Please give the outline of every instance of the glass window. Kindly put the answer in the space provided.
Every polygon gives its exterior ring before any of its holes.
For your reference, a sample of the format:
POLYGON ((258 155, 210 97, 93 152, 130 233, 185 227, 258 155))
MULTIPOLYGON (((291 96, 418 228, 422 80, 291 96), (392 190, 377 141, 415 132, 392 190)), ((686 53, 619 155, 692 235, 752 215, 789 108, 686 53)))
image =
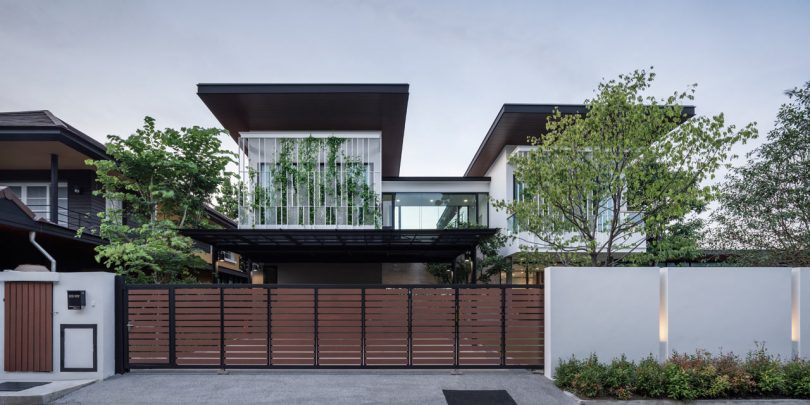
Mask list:
POLYGON ((389 228, 393 227, 393 201, 394 197, 393 194, 383 194, 382 199, 382 205, 383 219, 382 217, 383 224, 383 228, 389 228))
POLYGON ((395 229, 446 229, 461 228, 473 226, 487 226, 487 218, 486 209, 481 207, 487 207, 486 194, 462 193, 398 193, 390 195, 393 200, 393 204, 387 204, 384 197, 383 204, 383 217, 385 221, 391 218, 395 229))

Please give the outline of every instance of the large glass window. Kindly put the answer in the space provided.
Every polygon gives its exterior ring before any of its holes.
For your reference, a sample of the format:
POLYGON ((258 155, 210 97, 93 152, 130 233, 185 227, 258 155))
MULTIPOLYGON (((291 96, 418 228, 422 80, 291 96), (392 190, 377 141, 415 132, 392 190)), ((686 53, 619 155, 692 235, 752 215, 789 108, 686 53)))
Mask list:
POLYGON ((383 195, 383 221, 386 226, 396 229, 448 229, 472 227, 488 227, 487 215, 488 199, 487 194, 477 193, 396 193, 383 195))

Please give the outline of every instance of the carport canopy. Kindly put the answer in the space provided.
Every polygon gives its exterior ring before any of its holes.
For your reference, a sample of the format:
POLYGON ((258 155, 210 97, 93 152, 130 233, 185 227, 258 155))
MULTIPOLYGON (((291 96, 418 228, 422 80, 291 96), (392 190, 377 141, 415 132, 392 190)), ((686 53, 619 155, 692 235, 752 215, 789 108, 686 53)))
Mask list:
POLYGON ((363 229, 184 229, 181 233, 194 239, 212 245, 218 250, 233 251, 254 261, 267 263, 300 262, 375 262, 404 263, 449 262, 460 255, 472 251, 484 239, 495 234, 499 230, 490 228, 469 229, 421 230, 363 229))

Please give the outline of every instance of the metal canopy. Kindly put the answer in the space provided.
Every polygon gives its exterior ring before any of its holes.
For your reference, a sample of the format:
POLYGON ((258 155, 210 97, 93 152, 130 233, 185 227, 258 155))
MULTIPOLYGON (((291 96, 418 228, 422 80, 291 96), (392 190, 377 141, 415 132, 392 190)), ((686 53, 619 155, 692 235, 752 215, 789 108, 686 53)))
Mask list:
POLYGON ((477 229, 427 230, 394 230, 322 229, 293 230, 287 229, 183 229, 181 233, 194 239, 211 245, 221 250, 234 251, 255 261, 270 262, 417 262, 450 261, 459 255, 471 250, 483 239, 496 233, 497 229, 481 228, 477 229))

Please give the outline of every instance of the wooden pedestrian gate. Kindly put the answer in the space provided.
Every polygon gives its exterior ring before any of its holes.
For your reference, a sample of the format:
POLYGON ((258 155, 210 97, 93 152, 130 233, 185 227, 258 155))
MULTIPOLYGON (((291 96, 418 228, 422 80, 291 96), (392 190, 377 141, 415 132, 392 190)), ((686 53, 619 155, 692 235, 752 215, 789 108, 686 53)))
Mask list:
POLYGON ((435 285, 211 285, 126 285, 123 290, 122 338, 124 368, 453 368, 541 368, 543 364, 543 286, 435 285))

